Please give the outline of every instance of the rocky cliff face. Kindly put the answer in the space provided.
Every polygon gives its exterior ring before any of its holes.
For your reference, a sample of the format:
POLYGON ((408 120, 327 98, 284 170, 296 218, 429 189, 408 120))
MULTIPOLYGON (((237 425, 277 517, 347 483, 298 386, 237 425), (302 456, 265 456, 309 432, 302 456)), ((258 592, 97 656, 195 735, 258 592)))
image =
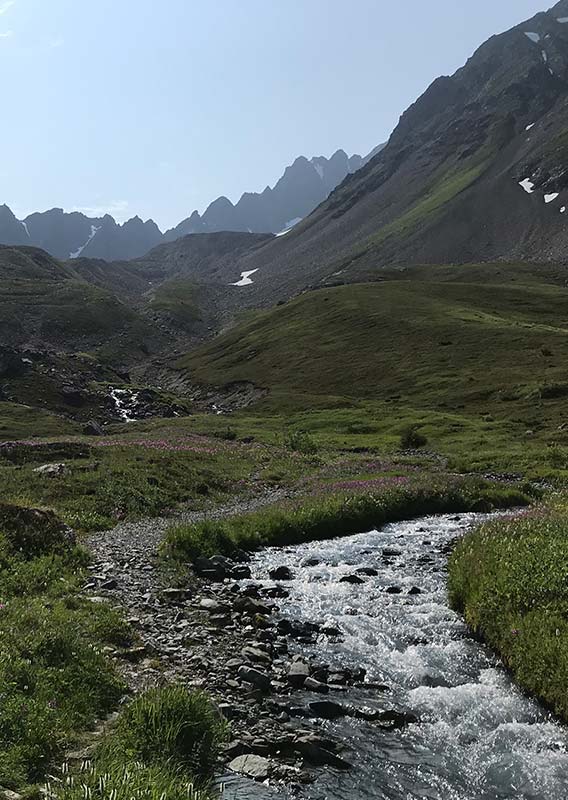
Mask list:
POLYGON ((357 172, 346 177, 323 204, 289 234, 268 245, 260 254, 243 258, 242 270, 259 269, 249 295, 251 303, 279 299, 321 282, 351 282, 376 273, 383 266, 416 263, 463 263, 504 258, 543 261, 566 261, 568 239, 568 0, 563 0, 553 8, 487 41, 452 77, 441 77, 403 114, 386 147, 357 172))

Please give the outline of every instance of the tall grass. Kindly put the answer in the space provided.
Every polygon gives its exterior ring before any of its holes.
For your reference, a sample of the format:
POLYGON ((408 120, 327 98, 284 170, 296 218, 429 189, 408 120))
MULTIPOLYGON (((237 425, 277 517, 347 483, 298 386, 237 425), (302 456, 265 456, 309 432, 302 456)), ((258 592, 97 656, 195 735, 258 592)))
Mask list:
POLYGON ((272 507, 250 514, 172 527, 167 534, 163 549, 164 555, 177 561, 191 561, 200 556, 209 556, 220 553, 230 555, 238 549, 253 550, 263 546, 281 546, 316 540, 330 539, 360 532, 364 529, 403 519, 432 514, 477 510, 481 511, 528 504, 528 497, 517 489, 500 486, 480 480, 454 480, 430 478, 427 482, 418 480, 402 486, 390 487, 368 494, 340 494, 332 496, 311 497, 291 504, 272 507))
MULTIPOLYGON (((57 526, 52 515, 26 515, 23 535, 19 537, 17 520, 8 519, 6 508, 0 529, 0 785, 15 789, 42 779, 51 760, 59 756, 74 732, 88 727, 99 717, 116 706, 125 688, 110 662, 102 652, 105 644, 129 643, 129 630, 108 606, 92 604, 79 596, 85 562, 85 554, 57 534, 57 526)), ((65 528, 59 524, 59 532, 65 537, 65 528)))
POLYGON ((201 692, 191 692, 181 686, 174 685, 165 688, 150 690, 129 704, 121 715, 115 729, 103 747, 102 762, 117 763, 139 761, 148 766, 171 764, 196 778, 208 778, 212 774, 226 727, 221 715, 214 708, 207 695, 201 692))
POLYGON ((521 686, 538 697, 568 722, 568 545, 568 521, 565 512, 537 509, 512 519, 501 519, 484 525, 461 542, 450 559, 449 586, 451 605, 464 615, 468 624, 496 650, 521 686))

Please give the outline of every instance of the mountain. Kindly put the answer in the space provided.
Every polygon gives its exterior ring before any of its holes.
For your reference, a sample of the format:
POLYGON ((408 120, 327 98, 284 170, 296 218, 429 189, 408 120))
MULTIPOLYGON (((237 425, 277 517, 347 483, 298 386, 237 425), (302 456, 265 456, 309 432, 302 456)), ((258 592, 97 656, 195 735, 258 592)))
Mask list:
POLYGON ((346 176, 362 168, 384 145, 380 145, 365 158, 358 155, 350 157, 342 150, 338 150, 330 159, 321 156, 312 158, 299 157, 284 173, 273 189, 268 187, 261 193, 245 193, 235 206, 225 197, 218 198, 210 205, 201 217, 196 211, 187 219, 165 234, 166 241, 172 241, 182 236, 194 233, 215 232, 225 230, 262 233, 278 233, 291 227, 313 211, 346 176))
POLYGON ((273 189, 267 187, 261 194, 247 193, 235 206, 224 196, 212 202, 202 217, 196 211, 186 220, 164 234, 151 219, 145 222, 136 216, 120 226, 110 215, 92 218, 78 212, 66 213, 58 207, 42 213, 33 213, 20 222, 6 205, 0 207, 0 243, 8 245, 27 245, 42 248, 58 259, 75 259, 81 257, 118 261, 140 258, 161 243, 172 242, 188 234, 227 231, 265 233, 277 233, 292 226, 313 211, 348 174, 362 167, 372 155, 365 158, 357 155, 349 157, 340 149, 329 159, 320 156, 309 160, 301 156, 289 167, 273 189))
POLYGON ((239 263, 240 270, 259 270, 245 298, 252 305, 267 304, 323 283, 348 283, 377 276, 385 266, 416 264, 457 263, 496 260, 566 261, 568 241, 568 0, 562 0, 551 9, 485 42, 454 76, 438 78, 401 118, 386 147, 357 172, 348 176, 306 220, 256 253, 244 256, 239 263))

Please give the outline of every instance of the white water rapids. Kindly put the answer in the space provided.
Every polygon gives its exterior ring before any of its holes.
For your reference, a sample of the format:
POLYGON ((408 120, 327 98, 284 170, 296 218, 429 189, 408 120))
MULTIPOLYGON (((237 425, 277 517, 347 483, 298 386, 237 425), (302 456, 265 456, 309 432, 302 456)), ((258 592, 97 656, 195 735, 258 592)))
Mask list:
MULTIPOLYGON (((479 521, 479 514, 425 519, 389 525, 382 530, 346 538, 283 549, 267 549, 254 556, 252 566, 255 582, 269 584, 268 570, 284 564, 292 569, 295 579, 284 583, 291 597, 278 601, 283 617, 338 626, 344 634, 340 643, 321 636, 316 646, 296 645, 295 649, 321 664, 367 668, 367 682, 386 684, 391 690, 385 694, 372 689, 353 689, 328 699, 379 710, 394 708, 414 714, 420 721, 400 730, 386 731, 373 724, 348 717, 321 727, 346 744, 342 755, 356 767, 349 772, 320 771, 316 783, 302 791, 301 797, 322 800, 521 800, 563 800, 568 797, 568 731, 516 688, 495 657, 470 637, 461 619, 447 606, 445 545, 479 521), (377 576, 366 577, 363 585, 340 584, 340 579, 364 567, 376 570, 377 576), (402 590, 401 594, 388 594, 389 587, 402 590), (409 595, 413 586, 421 590, 421 594, 409 595)), ((227 798, 265 797, 264 791, 237 783, 227 789, 227 798)), ((306 694, 305 700, 319 698, 306 694)))

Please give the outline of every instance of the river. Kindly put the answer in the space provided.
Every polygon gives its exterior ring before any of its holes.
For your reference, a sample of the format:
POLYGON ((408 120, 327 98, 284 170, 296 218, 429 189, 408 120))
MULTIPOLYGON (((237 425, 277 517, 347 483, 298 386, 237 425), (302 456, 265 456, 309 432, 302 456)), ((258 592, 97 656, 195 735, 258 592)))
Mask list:
MULTIPOLYGON (((330 699, 378 710, 395 709, 414 714, 420 722, 389 732, 370 722, 347 718, 322 726, 346 744, 342 756, 355 766, 350 772, 321 771, 315 784, 303 790, 302 797, 314 800, 499 800, 505 798, 540 800, 563 800, 568 797, 568 731, 517 689, 494 655, 468 635, 465 624, 448 606, 446 590, 446 545, 480 521, 480 515, 465 514, 391 524, 379 531, 284 549, 265 549, 254 556, 252 566, 254 582, 267 584, 268 570, 285 564, 295 576, 284 584, 291 596, 279 601, 280 613, 290 619, 324 623, 339 627, 344 634, 340 642, 321 637, 316 646, 297 646, 296 651, 311 657, 318 663, 367 669, 367 682, 389 686, 388 693, 371 689, 351 689, 330 699), (341 582, 341 578, 358 574, 358 570, 368 571, 361 586, 341 582)), ((233 800, 273 796, 266 790, 237 783, 225 795, 233 800)))

